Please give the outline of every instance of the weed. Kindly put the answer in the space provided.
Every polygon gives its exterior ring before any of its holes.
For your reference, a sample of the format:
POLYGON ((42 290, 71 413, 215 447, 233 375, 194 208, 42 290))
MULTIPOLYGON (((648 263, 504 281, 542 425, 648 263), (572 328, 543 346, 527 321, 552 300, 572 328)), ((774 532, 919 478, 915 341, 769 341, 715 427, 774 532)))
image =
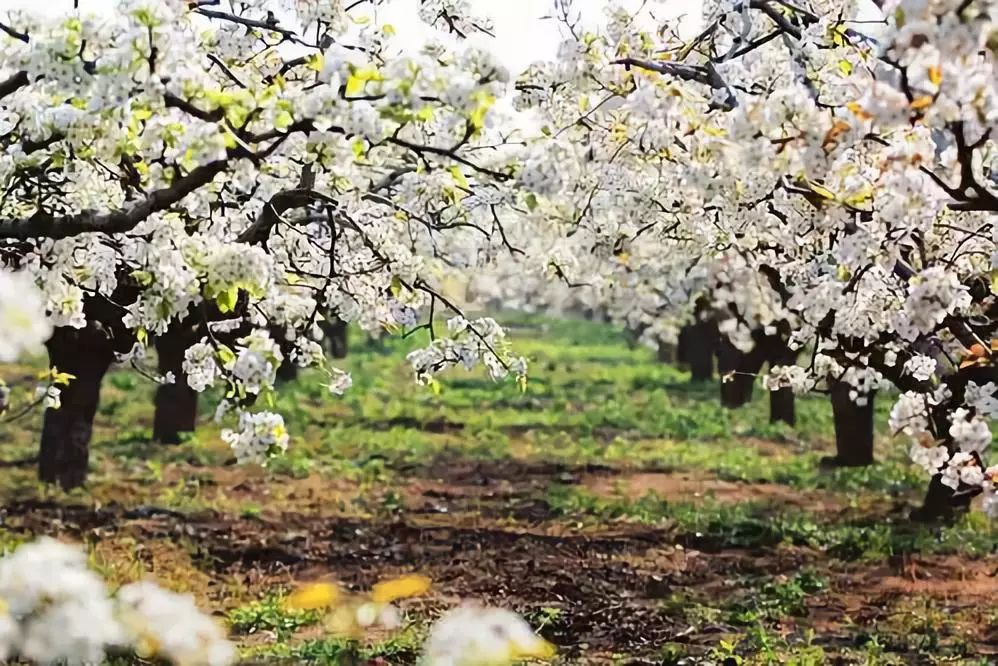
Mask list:
POLYGON ((272 594, 261 600, 237 607, 229 612, 227 617, 230 628, 235 634, 251 634, 263 631, 274 632, 278 641, 286 641, 297 629, 317 624, 321 618, 319 611, 289 610, 285 609, 282 604, 283 596, 272 594))

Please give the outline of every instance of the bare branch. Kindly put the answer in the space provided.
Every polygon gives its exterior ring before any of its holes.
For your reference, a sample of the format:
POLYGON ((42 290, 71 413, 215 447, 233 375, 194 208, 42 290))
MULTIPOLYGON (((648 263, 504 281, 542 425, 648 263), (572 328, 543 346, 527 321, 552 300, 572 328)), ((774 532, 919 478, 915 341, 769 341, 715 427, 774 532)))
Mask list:
POLYGON ((1 99, 15 92, 22 87, 27 86, 30 82, 26 71, 20 71, 15 74, 4 81, 0 83, 0 99, 1 99))
POLYGON ((85 233, 122 233, 130 230, 153 214, 166 209, 180 201, 190 193, 208 183, 227 166, 227 160, 223 159, 200 166, 178 179, 168 187, 153 191, 142 201, 129 208, 101 214, 91 211, 85 211, 72 215, 55 217, 47 214, 37 213, 29 218, 0 220, 0 238, 25 240, 39 238, 61 239, 85 233))

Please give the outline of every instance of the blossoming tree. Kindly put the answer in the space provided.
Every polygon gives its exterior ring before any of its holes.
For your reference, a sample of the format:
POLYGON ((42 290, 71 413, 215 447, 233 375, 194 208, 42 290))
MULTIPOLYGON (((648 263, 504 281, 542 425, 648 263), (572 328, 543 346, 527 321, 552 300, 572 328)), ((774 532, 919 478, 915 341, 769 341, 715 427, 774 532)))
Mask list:
MULTIPOLYGON (((488 137, 494 100, 504 91, 507 75, 492 57, 482 51, 429 44, 422 52, 406 55, 393 45, 394 28, 371 17, 376 3, 305 0, 249 3, 129 0, 109 14, 90 14, 85 7, 54 19, 14 13, 0 26, 0 180, 0 258, 6 267, 31 276, 44 293, 50 361, 62 382, 48 390, 40 459, 40 478, 69 488, 83 484, 101 377, 114 361, 140 364, 144 349, 158 339, 167 401, 183 394, 220 386, 225 396, 216 416, 236 424, 222 433, 241 460, 259 460, 288 446, 281 415, 251 409, 270 401, 277 370, 285 359, 324 370, 331 393, 342 393, 351 377, 327 363, 321 343, 324 312, 363 327, 427 328, 431 344, 411 356, 418 380, 428 382, 446 367, 484 362, 496 378, 524 365, 509 356, 502 329, 491 320, 451 319, 448 332, 437 331, 433 319, 451 306, 436 288, 435 275, 453 251, 469 257, 501 235, 510 178, 501 140, 488 137)), ((451 3, 425 3, 424 16, 450 30, 468 28, 451 3)))
POLYGON ((995 2, 903 1, 883 4, 883 20, 865 20, 852 0, 706 2, 704 30, 692 40, 681 40, 653 16, 643 22, 618 4, 601 34, 585 34, 573 23, 571 2, 557 0, 567 37, 556 62, 536 65, 518 84, 521 105, 541 115, 543 129, 517 178, 547 220, 577 242, 571 256, 598 254, 619 266, 614 282, 626 273, 643 272, 643 284, 661 288, 678 274, 706 273, 705 294, 723 294, 738 305, 723 328, 729 341, 747 350, 754 331, 791 323, 789 346, 803 352, 800 361, 771 368, 766 386, 800 392, 846 384, 850 399, 861 402, 880 387, 892 385, 903 392, 892 413, 891 427, 912 437, 911 455, 932 479, 923 515, 944 515, 983 492, 985 509, 998 513, 997 467, 988 467, 984 454, 992 438, 988 423, 998 416, 996 344, 998 329, 996 145, 992 133, 998 114, 995 2), (738 266, 739 279, 726 285, 719 261, 738 266))

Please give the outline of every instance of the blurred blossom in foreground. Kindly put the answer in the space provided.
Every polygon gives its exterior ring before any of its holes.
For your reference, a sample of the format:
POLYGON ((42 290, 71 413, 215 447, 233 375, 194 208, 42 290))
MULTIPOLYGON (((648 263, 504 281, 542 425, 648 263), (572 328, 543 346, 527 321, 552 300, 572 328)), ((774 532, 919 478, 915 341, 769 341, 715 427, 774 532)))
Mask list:
POLYGON ((503 609, 466 605, 448 612, 436 622, 425 645, 422 666, 506 666, 525 659, 551 659, 555 654, 555 646, 535 634, 527 622, 513 612, 503 609))
POLYGON ((113 598, 102 579, 87 566, 87 557, 81 549, 43 536, 34 542, 20 547, 0 560, 0 659, 21 659, 32 663, 77 665, 101 663, 107 649, 130 649, 143 658, 156 658, 181 666, 227 666, 235 660, 236 650, 226 639, 223 629, 196 608, 192 597, 169 592, 148 581, 124 585, 113 598))
POLYGON ((25 273, 0 270, 0 362, 7 363, 15 361, 23 355, 42 352, 44 342, 48 339, 52 331, 51 325, 46 317, 45 303, 41 293, 30 276, 25 273))

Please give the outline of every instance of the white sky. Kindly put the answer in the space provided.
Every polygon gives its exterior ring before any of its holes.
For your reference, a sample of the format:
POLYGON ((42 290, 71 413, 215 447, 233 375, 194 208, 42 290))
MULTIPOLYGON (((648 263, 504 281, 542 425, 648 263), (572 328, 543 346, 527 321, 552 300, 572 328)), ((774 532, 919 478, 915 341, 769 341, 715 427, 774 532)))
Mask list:
MULTIPOLYGON (((541 19, 551 11, 551 0, 470 0, 478 13, 490 15, 494 19, 496 38, 473 39, 474 43, 494 50, 514 75, 534 61, 552 58, 556 53, 561 38, 557 21, 541 19)), ((386 7, 378 10, 378 20, 390 23, 397 29, 399 44, 405 46, 418 46, 430 31, 417 17, 417 0, 395 0, 386 7)), ((656 15, 663 18, 684 16, 683 20, 677 21, 682 33, 690 33, 696 30, 700 21, 701 0, 650 0, 647 4, 655 7, 656 15)), ((8 10, 22 9, 52 15, 73 10, 73 0, 0 0, 0 17, 8 10)), ((580 12, 587 28, 600 24, 608 0, 575 0, 576 10, 580 12)), ((116 0, 78 0, 83 10, 110 11, 118 4, 116 0)), ((624 4, 638 6, 641 0, 629 0, 624 4)))

